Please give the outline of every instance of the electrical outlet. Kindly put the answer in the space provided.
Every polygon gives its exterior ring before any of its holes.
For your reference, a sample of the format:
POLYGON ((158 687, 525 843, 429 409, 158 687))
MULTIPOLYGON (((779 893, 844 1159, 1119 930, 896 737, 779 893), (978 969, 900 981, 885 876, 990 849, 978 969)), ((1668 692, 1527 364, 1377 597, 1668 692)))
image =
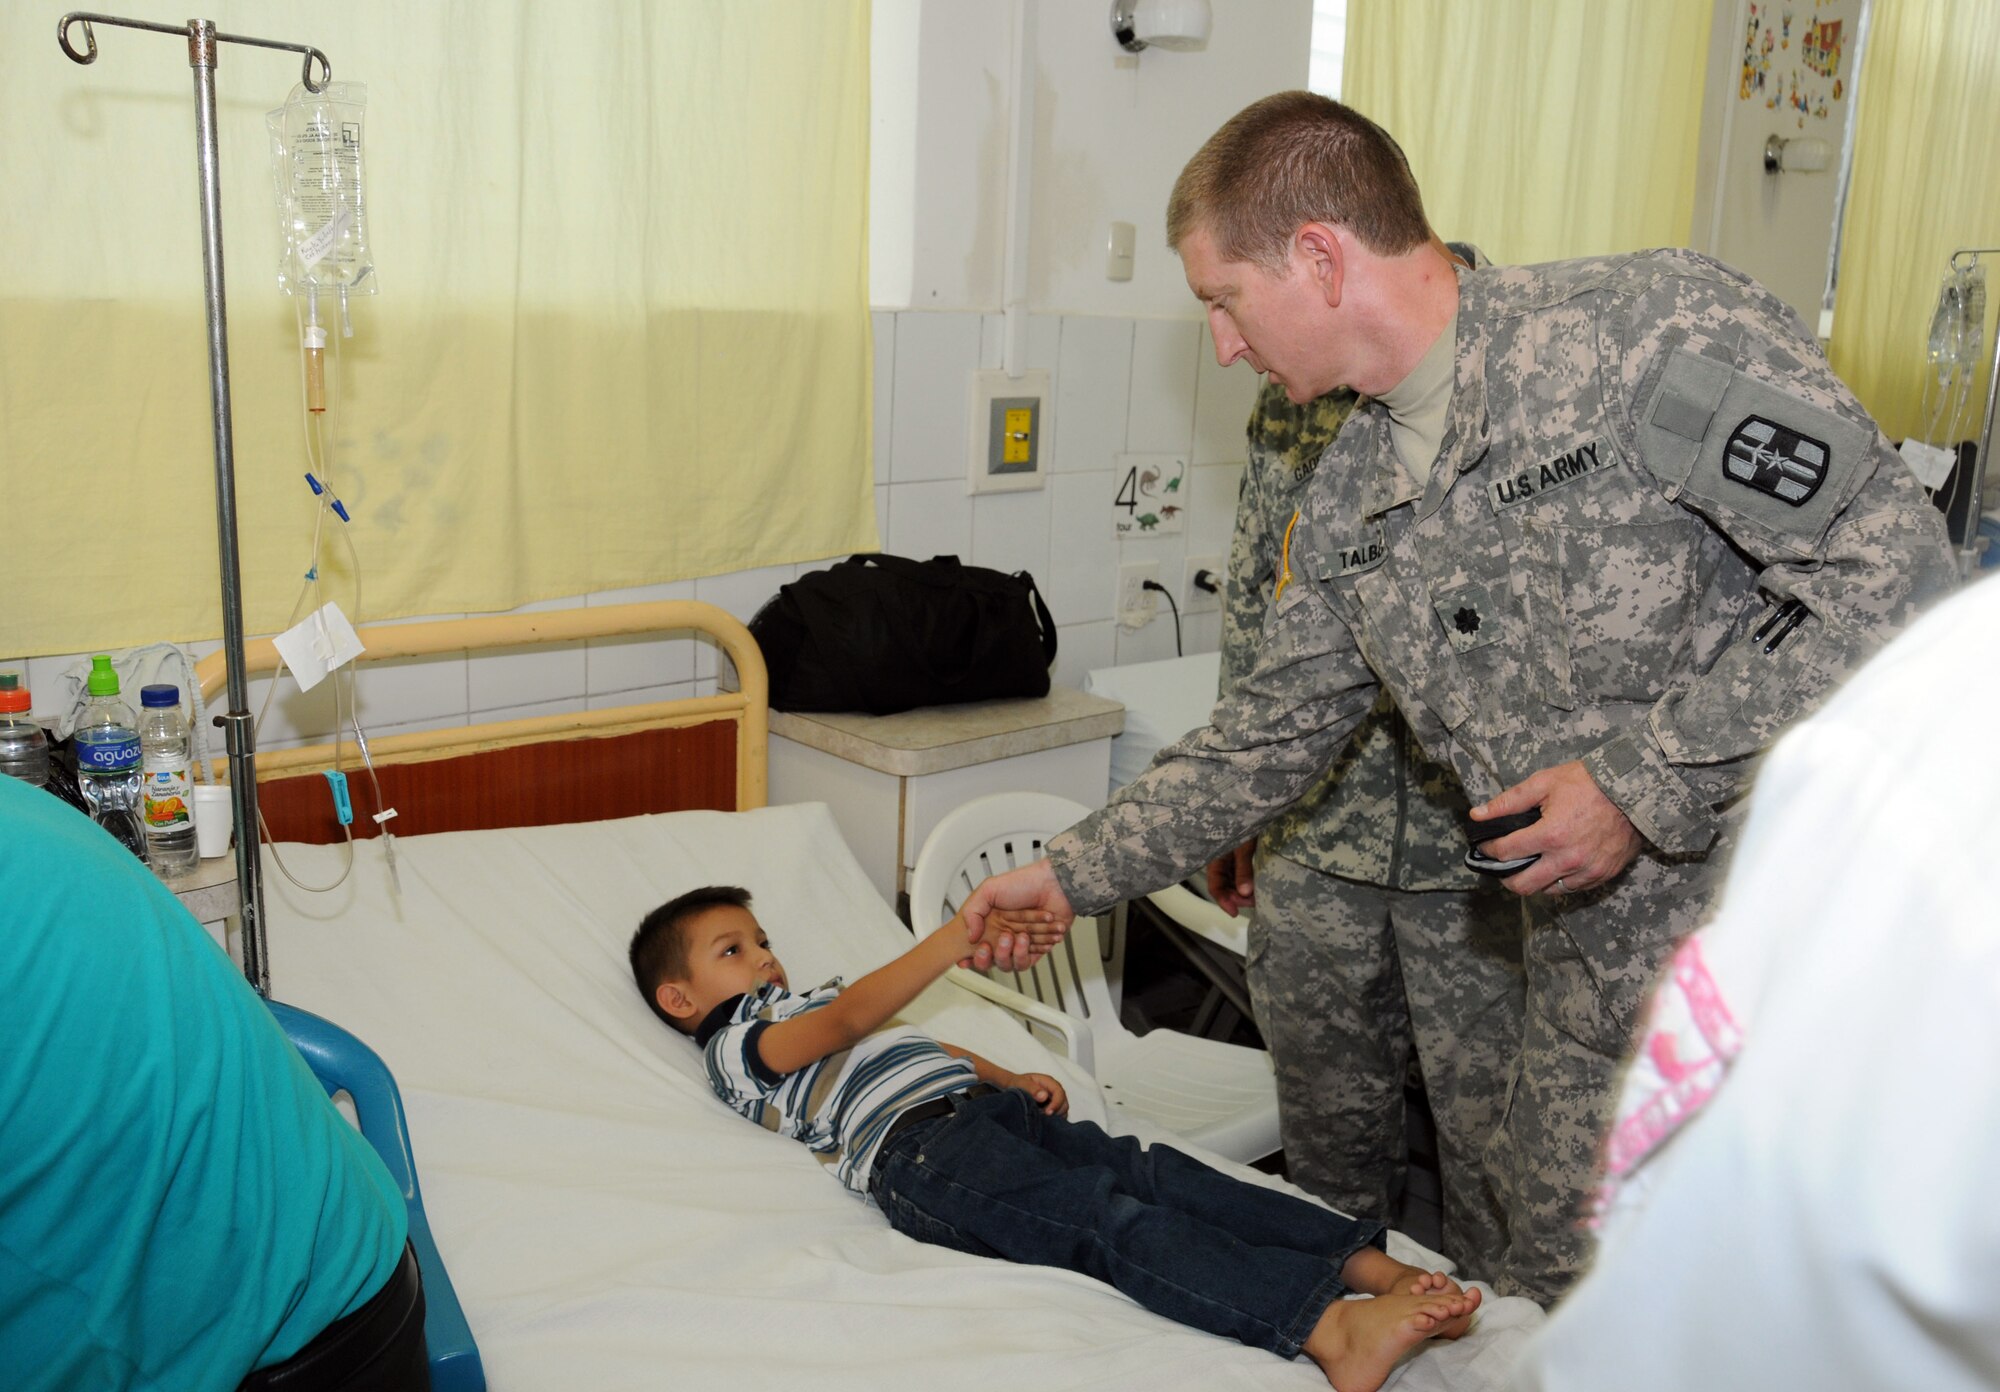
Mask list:
POLYGON ((1185 561, 1182 589, 1181 612, 1186 615, 1217 611, 1220 606, 1221 589, 1225 581, 1223 558, 1217 554, 1189 558, 1185 561), (1205 576, 1214 589, 1204 589, 1196 583, 1198 576, 1205 576))
POLYGON ((1157 610, 1156 592, 1143 589, 1146 581, 1159 581, 1159 566, 1157 562, 1124 563, 1118 567, 1115 617, 1123 626, 1134 629, 1143 628, 1154 616, 1157 610))

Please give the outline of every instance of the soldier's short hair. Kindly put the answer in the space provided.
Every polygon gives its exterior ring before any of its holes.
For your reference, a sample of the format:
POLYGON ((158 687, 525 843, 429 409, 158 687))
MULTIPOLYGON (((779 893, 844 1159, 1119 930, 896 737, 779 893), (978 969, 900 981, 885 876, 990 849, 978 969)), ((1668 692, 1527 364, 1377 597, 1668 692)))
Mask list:
POLYGON ((1307 91, 1286 91, 1258 100, 1225 123, 1184 167, 1169 198, 1167 240, 1176 251, 1197 228, 1206 228, 1225 260, 1248 261, 1275 271, 1286 265, 1290 240, 1299 227, 1312 220, 1345 227, 1373 253, 1399 256, 1431 238, 1417 183, 1398 145, 1377 124, 1341 103, 1307 91))

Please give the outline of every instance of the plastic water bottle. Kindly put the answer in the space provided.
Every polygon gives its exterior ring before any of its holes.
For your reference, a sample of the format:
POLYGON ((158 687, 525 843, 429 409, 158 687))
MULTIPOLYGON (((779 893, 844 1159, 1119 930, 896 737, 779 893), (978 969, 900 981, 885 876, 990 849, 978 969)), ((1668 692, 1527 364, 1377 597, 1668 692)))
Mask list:
POLYGON ((179 688, 171 684, 151 684, 141 688, 141 710, 138 731, 141 751, 143 820, 148 858, 155 872, 165 879, 192 871, 199 858, 192 803, 192 753, 189 727, 181 709, 179 688))
POLYGON ((0 674, 0 772, 19 778, 37 787, 47 787, 50 769, 48 742, 42 727, 31 717, 31 693, 21 685, 17 674, 0 674))
POLYGON ((73 733, 79 785, 92 818, 143 860, 147 857, 140 813, 142 771, 140 742, 132 709, 120 697, 120 681, 107 655, 95 656, 87 687, 90 699, 73 733))

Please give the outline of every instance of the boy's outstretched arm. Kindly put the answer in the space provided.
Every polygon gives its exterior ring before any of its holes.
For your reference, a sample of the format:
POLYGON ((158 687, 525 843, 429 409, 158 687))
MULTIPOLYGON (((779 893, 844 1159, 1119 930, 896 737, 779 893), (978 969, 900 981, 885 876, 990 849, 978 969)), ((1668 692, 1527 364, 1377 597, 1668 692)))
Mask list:
POLYGON ((759 1054, 766 1067, 778 1073, 790 1073, 852 1045, 880 1027, 951 967, 975 955, 962 913, 917 942, 908 952, 854 982, 826 1005, 769 1026, 757 1038, 759 1054))

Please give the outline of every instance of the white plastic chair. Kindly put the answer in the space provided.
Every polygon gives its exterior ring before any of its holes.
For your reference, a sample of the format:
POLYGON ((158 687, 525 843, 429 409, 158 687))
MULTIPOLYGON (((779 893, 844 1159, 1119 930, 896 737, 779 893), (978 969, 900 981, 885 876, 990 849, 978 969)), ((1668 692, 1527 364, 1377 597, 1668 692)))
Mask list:
MULTIPOLYGON (((1274 1072, 1267 1052, 1163 1029, 1135 1036, 1120 1021, 1105 979, 1096 920, 1079 916, 1063 941, 1030 972, 1013 974, 1017 989, 960 968, 949 973, 955 983, 1020 1015, 1031 1031, 1050 1035, 1068 1058, 1098 1079, 1108 1105, 1126 1110, 1228 1157, 1248 1163, 1280 1149, 1274 1072)), ((1044 840, 1089 815, 1090 808, 1041 792, 995 794, 968 802, 947 815, 928 836, 914 866, 910 892, 911 915, 920 932, 948 919, 986 877, 1044 857, 1044 840)))

